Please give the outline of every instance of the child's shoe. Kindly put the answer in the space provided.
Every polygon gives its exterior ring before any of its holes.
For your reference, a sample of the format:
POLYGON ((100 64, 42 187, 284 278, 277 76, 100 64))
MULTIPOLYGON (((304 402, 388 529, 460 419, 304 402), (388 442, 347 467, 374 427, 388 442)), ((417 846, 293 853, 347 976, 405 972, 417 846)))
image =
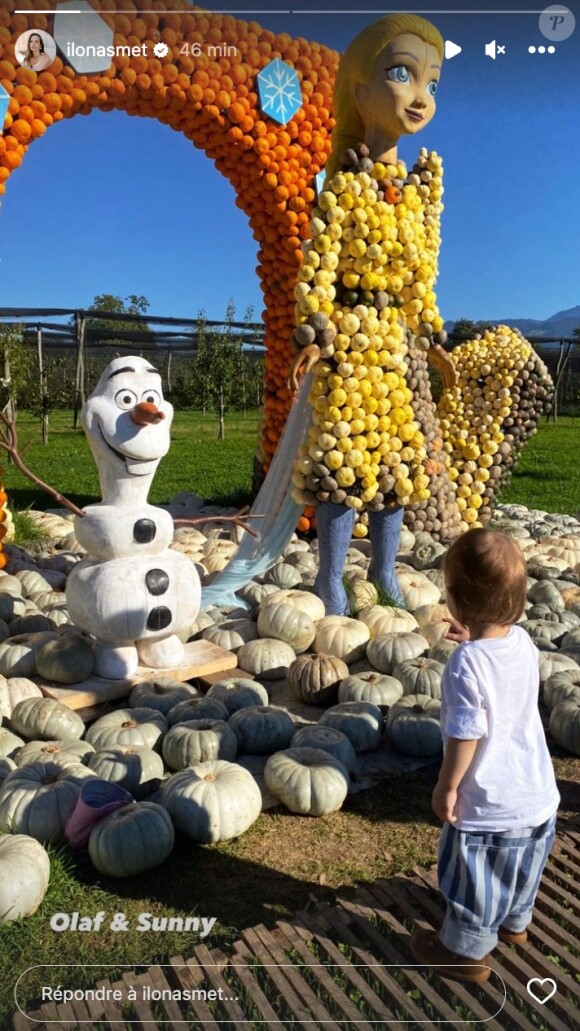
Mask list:
POLYGON ((491 972, 488 954, 479 960, 475 961, 448 950, 440 941, 438 931, 420 930, 412 935, 410 942, 411 951, 418 963, 436 967, 436 972, 442 976, 466 982, 483 983, 489 979, 491 972))
POLYGON ((520 945, 525 943, 529 937, 526 929, 520 932, 516 932, 500 927, 498 931, 498 937, 500 941, 509 944, 520 945))

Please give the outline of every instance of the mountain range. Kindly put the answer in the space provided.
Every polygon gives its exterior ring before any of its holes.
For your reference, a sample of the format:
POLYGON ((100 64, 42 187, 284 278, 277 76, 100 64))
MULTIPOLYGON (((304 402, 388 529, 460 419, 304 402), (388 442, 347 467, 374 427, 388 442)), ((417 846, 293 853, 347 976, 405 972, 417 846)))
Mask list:
MULTIPOLYGON (((575 328, 580 327, 580 305, 569 309, 560 311, 544 320, 538 320, 526 318, 504 318, 492 319, 488 321, 498 324, 502 324, 518 328, 524 336, 537 338, 564 337, 573 337, 575 328)), ((455 322, 445 322, 445 328, 448 332, 452 331, 455 322)))

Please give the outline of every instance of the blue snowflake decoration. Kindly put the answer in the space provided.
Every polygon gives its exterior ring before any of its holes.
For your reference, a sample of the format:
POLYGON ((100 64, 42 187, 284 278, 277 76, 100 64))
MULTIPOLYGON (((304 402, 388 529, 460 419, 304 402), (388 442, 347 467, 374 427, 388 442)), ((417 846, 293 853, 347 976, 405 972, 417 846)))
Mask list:
POLYGON ((10 96, 4 88, 0 85, 0 135, 3 131, 3 128, 10 101, 10 96))
POLYGON ((274 120, 284 125, 288 122, 303 104, 298 75, 294 68, 277 57, 269 63, 257 76, 260 105, 262 112, 274 120))
POLYGON ((326 172, 323 168, 315 177, 315 189, 317 197, 323 192, 323 188, 326 177, 326 172))

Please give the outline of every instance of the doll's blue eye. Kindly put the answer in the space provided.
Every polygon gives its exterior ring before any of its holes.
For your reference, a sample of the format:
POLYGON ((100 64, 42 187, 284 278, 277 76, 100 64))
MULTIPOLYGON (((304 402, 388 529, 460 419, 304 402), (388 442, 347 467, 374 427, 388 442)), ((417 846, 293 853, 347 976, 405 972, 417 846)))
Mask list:
POLYGON ((401 83, 408 83, 410 80, 410 76, 408 68, 404 65, 400 65, 389 69, 387 69, 387 77, 389 80, 401 83))
POLYGON ((434 97, 437 91, 438 84, 437 80, 433 80, 429 83, 428 87, 428 91, 431 96, 434 97))

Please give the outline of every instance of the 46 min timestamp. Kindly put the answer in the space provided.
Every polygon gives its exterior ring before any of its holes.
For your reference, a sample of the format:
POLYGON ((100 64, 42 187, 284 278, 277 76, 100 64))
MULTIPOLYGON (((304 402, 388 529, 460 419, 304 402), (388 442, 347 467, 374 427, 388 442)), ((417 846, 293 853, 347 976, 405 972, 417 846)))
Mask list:
POLYGON ((195 42, 185 42, 180 49, 181 56, 185 56, 193 58, 198 58, 203 55, 211 58, 232 57, 236 57, 238 53, 237 49, 234 45, 230 45, 226 43, 216 44, 210 44, 195 42))

